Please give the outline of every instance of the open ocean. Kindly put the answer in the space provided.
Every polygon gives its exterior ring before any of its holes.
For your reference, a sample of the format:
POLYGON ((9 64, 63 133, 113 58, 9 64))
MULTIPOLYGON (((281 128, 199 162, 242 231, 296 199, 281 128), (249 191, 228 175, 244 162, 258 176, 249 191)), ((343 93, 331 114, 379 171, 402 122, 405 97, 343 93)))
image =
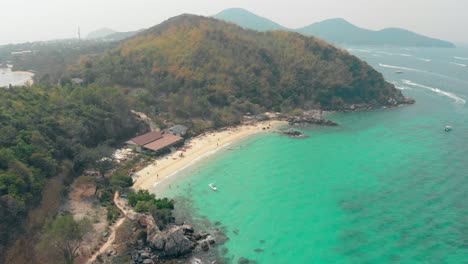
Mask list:
POLYGON ((413 49, 360 47, 348 49, 351 53, 365 60, 403 91, 405 95, 416 99, 416 105, 396 109, 334 114, 328 117, 341 125, 335 128, 326 127, 303 129, 310 137, 300 140, 276 134, 257 135, 233 146, 234 150, 225 150, 187 169, 174 179, 166 195, 177 198, 179 211, 188 212, 200 226, 208 221, 225 230, 229 240, 217 250, 231 263, 237 263, 241 256, 262 264, 293 263, 468 263, 468 105, 468 49, 413 49), (212 192, 208 186, 209 182, 218 185, 218 192, 212 192), (454 126, 453 132, 443 132, 446 125, 454 126))

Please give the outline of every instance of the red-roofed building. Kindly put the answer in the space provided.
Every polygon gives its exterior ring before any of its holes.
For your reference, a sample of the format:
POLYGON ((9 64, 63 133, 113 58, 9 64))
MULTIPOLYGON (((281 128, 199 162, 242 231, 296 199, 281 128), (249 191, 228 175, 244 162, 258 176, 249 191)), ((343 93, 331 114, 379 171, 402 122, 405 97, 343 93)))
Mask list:
POLYGON ((163 150, 176 146, 184 141, 182 137, 168 133, 159 131, 155 131, 136 137, 126 142, 129 147, 134 149, 139 152, 144 151, 150 151, 154 152, 159 153, 163 150))

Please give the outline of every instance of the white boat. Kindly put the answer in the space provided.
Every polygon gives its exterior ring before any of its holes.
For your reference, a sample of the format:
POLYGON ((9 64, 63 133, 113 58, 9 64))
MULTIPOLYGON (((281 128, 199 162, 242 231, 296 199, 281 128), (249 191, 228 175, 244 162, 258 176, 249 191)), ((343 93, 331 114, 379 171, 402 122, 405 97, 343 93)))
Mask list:
POLYGON ((446 126, 445 129, 446 132, 452 131, 453 129, 454 128, 450 126, 446 126))
POLYGON ((212 183, 210 183, 209 186, 213 191, 217 191, 217 187, 212 183))

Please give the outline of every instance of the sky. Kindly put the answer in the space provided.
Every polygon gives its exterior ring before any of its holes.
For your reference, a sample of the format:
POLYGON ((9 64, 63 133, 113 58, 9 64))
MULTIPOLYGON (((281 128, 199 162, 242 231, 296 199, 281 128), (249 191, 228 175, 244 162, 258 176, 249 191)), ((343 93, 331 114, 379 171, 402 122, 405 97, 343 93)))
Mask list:
POLYGON ((76 37, 79 26, 83 37, 91 31, 104 27, 108 27, 118 31, 130 31, 153 26, 171 17, 184 13, 188 13, 209 16, 231 7, 240 7, 267 18, 290 28, 298 28, 330 18, 343 18, 358 26, 376 30, 388 27, 400 27, 422 34, 459 43, 468 43, 468 36, 465 29, 468 24, 468 0, 276 0, 152 0, 0 0, 1 19, 0 28, 0 44, 76 37))

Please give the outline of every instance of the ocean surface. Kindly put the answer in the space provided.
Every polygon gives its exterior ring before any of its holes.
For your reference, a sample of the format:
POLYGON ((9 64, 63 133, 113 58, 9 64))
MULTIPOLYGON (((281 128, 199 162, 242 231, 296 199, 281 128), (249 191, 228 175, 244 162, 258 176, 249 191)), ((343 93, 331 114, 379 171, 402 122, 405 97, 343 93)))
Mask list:
POLYGON ((179 212, 188 213, 201 226, 207 226, 208 222, 227 233, 229 240, 217 250, 230 263, 237 263, 241 257, 267 264, 286 263, 468 263, 468 104, 468 50, 460 49, 361 48, 348 48, 349 52, 361 58, 381 72, 387 80, 394 83, 405 95, 416 99, 416 105, 396 109, 334 114, 328 117, 341 125, 335 128, 313 127, 303 130, 310 138, 299 140, 273 133, 255 136, 237 144, 187 169, 174 178, 165 194, 176 199, 179 212), (216 183, 218 193, 210 190, 208 183, 216 183), (446 124, 455 128, 450 132, 443 131, 446 124))
POLYGON ((10 83, 13 86, 21 86, 26 84, 31 80, 32 80, 33 73, 23 72, 14 72, 9 68, 0 68, 0 87, 9 87, 10 83))

